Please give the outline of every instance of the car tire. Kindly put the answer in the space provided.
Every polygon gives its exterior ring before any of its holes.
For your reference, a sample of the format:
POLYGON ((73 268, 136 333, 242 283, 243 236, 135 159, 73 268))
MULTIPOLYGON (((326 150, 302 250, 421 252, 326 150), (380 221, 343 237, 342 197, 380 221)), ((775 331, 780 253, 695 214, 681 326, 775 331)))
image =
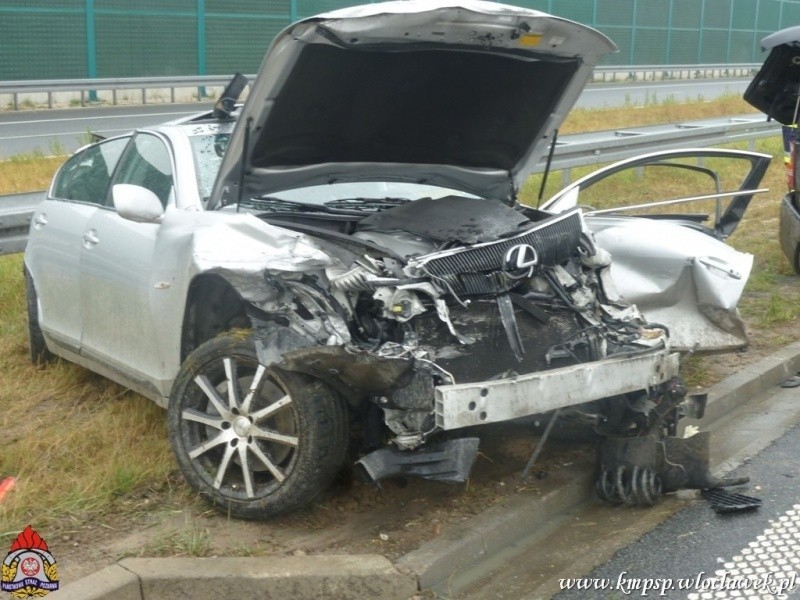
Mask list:
POLYGON ((32 277, 26 267, 24 271, 28 324, 29 348, 29 353, 31 362, 36 365, 40 365, 55 361, 56 356, 48 350, 42 331, 39 324, 38 307, 38 298, 32 277))
POLYGON ((239 330, 222 334, 202 345, 189 355, 178 375, 169 401, 168 414, 169 437, 173 452, 188 483, 206 499, 228 514, 245 519, 263 519, 286 513, 309 503, 328 487, 343 464, 348 445, 347 408, 333 390, 321 380, 301 374, 266 368, 258 362, 253 333, 239 330))

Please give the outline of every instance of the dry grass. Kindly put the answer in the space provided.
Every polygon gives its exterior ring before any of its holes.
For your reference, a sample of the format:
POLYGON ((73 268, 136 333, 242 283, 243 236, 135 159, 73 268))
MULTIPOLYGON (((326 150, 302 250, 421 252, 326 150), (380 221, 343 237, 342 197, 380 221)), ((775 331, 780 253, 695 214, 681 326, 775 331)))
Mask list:
POLYGON ((622 108, 594 109, 575 109, 569 115, 560 130, 560 134, 565 135, 575 133, 633 127, 669 123, 679 123, 685 121, 749 113, 753 113, 755 109, 738 96, 729 95, 707 102, 679 103, 668 99, 663 102, 644 105, 629 105, 622 108))
MULTIPOLYGON (((176 469, 169 448, 163 411, 148 400, 78 366, 61 362, 42 368, 32 366, 28 358, 27 330, 21 255, 0 257, 0 408, 0 477, 13 476, 17 479, 15 488, 0 504, 0 547, 28 524, 67 528, 94 520, 111 509, 117 513, 134 510, 146 504, 150 491, 170 486, 169 474, 176 469)), ((5 194, 46 189, 54 173, 64 160, 65 155, 48 157, 35 153, 0 162, 0 194, 5 194)))
POLYGON ((61 155, 49 157, 44 157, 38 154, 30 154, 13 157, 6 161, 0 161, 0 194, 8 194, 43 190, 47 188, 57 168, 64 162, 65 156, 61 155))
MULTIPOLYGON (((152 510, 147 498, 153 490, 162 502, 185 501, 185 487, 171 485, 170 474, 176 470, 168 448, 164 413, 148 401, 79 367, 64 362, 35 369, 28 361, 21 256, 0 257, 0 407, 0 476, 12 475, 18 478, 17 488, 0 503, 0 546, 28 524, 65 528, 101 518, 110 513, 152 510)), ((731 242, 736 247, 756 254, 756 266, 742 309, 756 326, 777 328, 797 316, 797 292, 779 292, 776 283, 789 274, 789 267, 777 246, 777 207, 785 185, 779 159, 770 169, 766 184, 774 191, 756 200, 731 242)), ((708 103, 678 104, 669 102, 659 105, 595 111, 575 111, 562 131, 566 133, 751 112, 739 99, 730 98, 708 103)), ((0 163, 0 194, 44 189, 62 159, 31 156, 0 163)), ((782 151, 777 141, 759 143, 760 149, 779 157, 782 151)), ((536 178, 523 190, 525 199, 535 199, 536 178)), ((703 363, 691 365, 697 382, 703 379, 703 363)), ((561 178, 555 173, 547 197, 561 186, 561 178)))
POLYGON ((16 487, 0 504, 0 547, 29 523, 35 526, 56 522, 69 529, 70 522, 89 522, 107 511, 135 508, 138 500, 145 497, 148 490, 169 485, 168 473, 175 468, 169 451, 163 411, 151 402, 77 366, 62 362, 42 368, 31 366, 28 357, 24 289, 20 255, 0 257, 0 384, 0 475, 17 477, 16 487))

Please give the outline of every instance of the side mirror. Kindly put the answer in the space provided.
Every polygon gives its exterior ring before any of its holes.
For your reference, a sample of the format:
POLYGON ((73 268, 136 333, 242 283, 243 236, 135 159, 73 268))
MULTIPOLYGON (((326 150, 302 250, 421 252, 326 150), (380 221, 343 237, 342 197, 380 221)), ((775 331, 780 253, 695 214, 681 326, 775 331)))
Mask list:
POLYGON ((112 189, 112 196, 114 205, 117 212, 121 217, 132 221, 146 223, 160 223, 164 213, 164 209, 159 199, 152 191, 140 186, 129 184, 115 184, 112 189))

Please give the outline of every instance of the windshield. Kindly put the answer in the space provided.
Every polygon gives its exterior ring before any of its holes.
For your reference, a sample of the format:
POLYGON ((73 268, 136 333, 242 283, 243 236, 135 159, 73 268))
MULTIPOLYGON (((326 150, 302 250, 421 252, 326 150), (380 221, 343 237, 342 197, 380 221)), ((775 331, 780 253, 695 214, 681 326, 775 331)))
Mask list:
POLYGON ((202 125, 192 125, 192 132, 189 136, 195 168, 199 196, 203 206, 207 205, 208 200, 211 195, 216 178, 233 129, 233 123, 226 123, 202 125))

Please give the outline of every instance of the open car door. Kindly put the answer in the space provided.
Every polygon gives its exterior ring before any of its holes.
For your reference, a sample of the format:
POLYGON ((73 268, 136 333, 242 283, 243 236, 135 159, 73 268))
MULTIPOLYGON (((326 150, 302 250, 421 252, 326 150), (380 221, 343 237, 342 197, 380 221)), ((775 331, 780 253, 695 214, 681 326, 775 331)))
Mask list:
POLYGON ((590 173, 567 186, 543 204, 541 209, 559 213, 575 205, 577 196, 587 215, 613 214, 648 217, 654 219, 673 221, 723 239, 731 235, 738 225, 754 195, 767 190, 757 188, 770 164, 771 156, 753 152, 707 148, 672 150, 652 153, 617 162, 590 173))
POLYGON ((688 149, 658 152, 618 162, 598 170, 572 183, 542 205, 543 210, 560 212, 579 204, 599 246, 611 253, 613 282, 622 296, 636 305, 649 320, 669 327, 672 348, 680 351, 707 353, 727 351, 747 346, 747 337, 737 306, 752 267, 753 256, 737 251, 723 242, 737 227, 754 195, 767 190, 757 188, 772 158, 768 155, 743 151, 715 149, 688 149))

